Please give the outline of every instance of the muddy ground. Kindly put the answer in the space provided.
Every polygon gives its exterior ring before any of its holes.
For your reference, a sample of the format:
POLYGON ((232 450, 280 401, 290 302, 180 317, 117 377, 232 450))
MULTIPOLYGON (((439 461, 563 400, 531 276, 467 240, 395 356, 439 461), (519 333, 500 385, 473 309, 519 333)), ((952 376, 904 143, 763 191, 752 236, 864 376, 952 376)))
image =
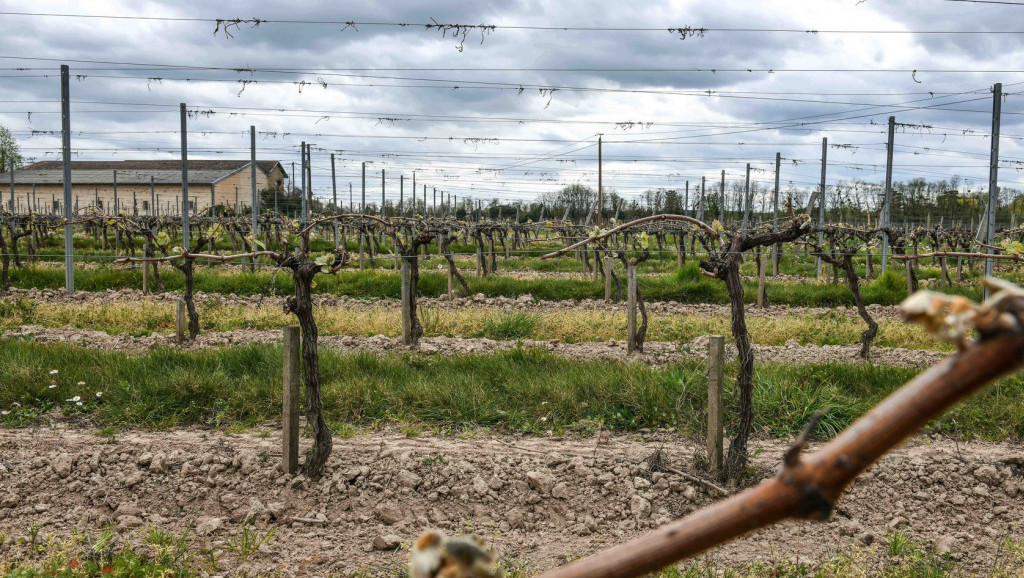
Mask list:
MULTIPOLYGON (((209 431, 124 432, 107 439, 92 431, 67 427, 58 421, 45 428, 0 430, 0 532, 21 537, 32 524, 47 523, 43 532, 66 538, 74 528, 93 532, 109 521, 132 533, 154 526, 179 532, 191 527, 203 547, 226 546, 246 523, 262 532, 276 527, 276 536, 242 567, 231 551, 222 555, 218 571, 310 576, 368 574, 391 575, 407 561, 403 548, 426 528, 478 533, 494 543, 505 561, 533 573, 633 537, 716 501, 718 492, 681 474, 693 470, 694 445, 670 431, 567 439, 510 436, 476 432, 464 436, 407 438, 389 430, 336 441, 326 476, 318 482, 283 475, 279 469, 280 439, 273 423, 265 431, 233 435, 209 431)), ((960 560, 962 569, 981 571, 991 567, 1000 537, 1024 538, 1024 452, 1020 445, 958 442, 919 437, 881 461, 850 489, 828 523, 793 522, 760 532, 711 552, 717 563, 733 566, 756 560, 785 559, 817 560, 845 547, 881 545, 896 528, 960 560)), ((771 475, 785 447, 783 442, 761 440, 752 447, 753 463, 760 477, 771 475)), ((19 547, 9 540, 0 545, 0 559, 19 547)))

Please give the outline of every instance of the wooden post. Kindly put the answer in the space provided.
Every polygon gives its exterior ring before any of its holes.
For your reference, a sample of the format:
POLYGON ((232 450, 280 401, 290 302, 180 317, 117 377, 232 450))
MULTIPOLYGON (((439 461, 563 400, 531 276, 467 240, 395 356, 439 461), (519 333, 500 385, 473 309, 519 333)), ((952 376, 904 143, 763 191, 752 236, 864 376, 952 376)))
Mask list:
POLYGON ((478 244, 476 253, 477 267, 477 277, 485 277, 485 261, 483 252, 482 247, 478 244))
POLYGON ((708 417, 707 449, 711 473, 717 476, 722 471, 723 463, 723 380, 724 358, 724 337, 719 335, 711 335, 709 341, 708 417))
POLYGON ((297 472, 298 466, 299 436, 299 386, 300 382, 299 375, 300 330, 298 326, 285 326, 284 332, 283 395, 283 419, 282 468, 285 474, 293 475, 297 472))
POLYGON ((447 268, 448 297, 454 300, 456 296, 454 275, 450 267, 447 268))
POLYGON ((176 337, 178 343, 185 343, 186 314, 186 306, 184 298, 178 298, 176 310, 176 337))
POLYGON ((758 280, 757 307, 760 308, 764 308, 766 304, 766 269, 767 265, 765 262, 764 256, 762 253, 761 247, 758 247, 757 252, 758 280))
POLYGON ((637 308, 638 306, 636 296, 636 273, 634 265, 630 264, 627 267, 627 296, 628 300, 627 317, 627 353, 633 353, 637 347, 635 336, 637 328, 637 308))
POLYGON ((359 253, 358 262, 360 271, 364 270, 365 264, 364 248, 365 240, 365 236, 363 232, 360 232, 359 241, 359 253))
POLYGON ((402 340, 405 345, 413 345, 411 306, 411 268, 407 260, 403 259, 400 266, 401 274, 401 306, 402 328, 402 340))
POLYGON ((612 274, 613 258, 609 255, 604 257, 605 288, 605 302, 610 304, 612 297, 612 274))
POLYGON ((142 265, 143 273, 143 291, 144 295, 149 295, 150 289, 150 263, 144 261, 142 265))

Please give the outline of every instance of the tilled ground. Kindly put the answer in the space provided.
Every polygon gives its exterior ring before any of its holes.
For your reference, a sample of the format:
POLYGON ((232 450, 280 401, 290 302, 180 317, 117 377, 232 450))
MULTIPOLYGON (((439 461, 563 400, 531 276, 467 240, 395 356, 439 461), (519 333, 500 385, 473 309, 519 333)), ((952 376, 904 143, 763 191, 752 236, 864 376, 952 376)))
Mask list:
MULTIPOLYGON (((111 440, 57 422, 45 428, 0 430, 0 532, 21 537, 32 524, 47 524, 43 532, 66 538, 75 529, 93 531, 111 521, 125 531, 138 532, 151 525, 179 533, 190 527, 205 547, 225 546, 247 523, 262 533, 276 527, 276 536, 243 566, 231 552, 219 559, 220 571, 309 576, 366 574, 391 575, 406 563, 405 546, 426 528, 473 532, 492 540, 505 561, 535 572, 618 543, 714 502, 718 493, 682 474, 691 469, 694 446, 670 432, 565 439, 490 435, 479 431, 464 437, 406 437, 386 431, 337 440, 326 476, 317 482, 280 474, 279 436, 231 435, 208 431, 123 432, 111 440)), ((846 547, 878 545, 896 528, 955 557, 968 571, 984 571, 994 562, 1000 537, 1024 538, 1024 451, 1016 444, 961 443, 921 437, 894 451, 854 484, 828 523, 792 522, 757 533, 711 552, 717 562, 731 567, 752 561, 783 558, 815 561, 846 547)), ((771 475, 786 445, 778 441, 760 441, 752 459, 759 476, 771 475)), ((0 545, 0 559, 22 548, 9 539, 0 545)))
MULTIPOLYGON (((631 360, 659 366, 691 359, 707 359, 708 336, 701 336, 686 344, 646 341, 643 352, 627 353, 626 343, 615 341, 568 344, 555 340, 498 341, 486 338, 472 338, 439 336, 422 338, 417 348, 411 349, 398 338, 389 338, 383 335, 369 336, 322 336, 318 340, 320 346, 341 351, 377 353, 411 353, 423 355, 482 354, 521 347, 541 349, 573 359, 588 360, 631 360)), ((130 353, 140 353, 156 347, 178 347, 188 349, 200 349, 259 343, 277 343, 283 338, 280 331, 240 329, 223 332, 202 332, 193 343, 178 345, 173 335, 151 334, 143 336, 113 335, 100 331, 67 327, 56 328, 28 325, 0 332, 0 338, 21 338, 43 343, 63 343, 92 348, 130 353)), ((859 356, 860 347, 851 345, 799 345, 794 339, 783 346, 754 345, 755 359, 760 362, 801 363, 865 363, 859 356)), ((870 362, 878 365, 921 367, 930 366, 949 355, 945 352, 896 348, 872 347, 870 362)), ((725 355, 732 360, 738 356, 734 345, 727 343, 725 355)))
MULTIPOLYGON (((515 298, 499 297, 485 297, 482 293, 471 297, 454 299, 419 297, 416 302, 424 308, 455 309, 472 305, 516 310, 541 312, 571 310, 625 311, 625 303, 606 303, 601 300, 572 300, 556 301, 536 300, 529 294, 515 298)), ((157 302, 176 302, 180 296, 176 291, 147 295, 138 290, 109 290, 101 292, 80 291, 68 296, 64 291, 44 289, 12 289, 10 295, 14 298, 20 297, 43 303, 73 304, 134 302, 149 300, 157 302)), ((729 317, 731 313, 728 305, 704 304, 686 304, 670 301, 644 303, 649 313, 669 315, 696 315, 729 317)), ((854 307, 796 307, 771 305, 764 308, 747 306, 746 315, 776 317, 782 315, 794 316, 840 314, 860 320, 854 307)), ((399 300, 375 299, 358 299, 325 295, 313 295, 314 306, 321 307, 370 308, 385 306, 399 308, 399 300)), ((213 302, 229 306, 249 306, 283 301, 285 296, 239 296, 196 292, 195 299, 198 304, 213 302)), ((877 320, 887 319, 898 320, 902 318, 899 308, 894 306, 868 305, 868 311, 877 320)))

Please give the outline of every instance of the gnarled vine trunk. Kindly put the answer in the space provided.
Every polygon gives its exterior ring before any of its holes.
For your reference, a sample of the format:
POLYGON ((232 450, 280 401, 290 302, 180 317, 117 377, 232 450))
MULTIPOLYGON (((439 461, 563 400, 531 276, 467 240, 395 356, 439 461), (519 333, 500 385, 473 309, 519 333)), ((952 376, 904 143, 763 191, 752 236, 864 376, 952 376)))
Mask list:
POLYGON ((299 323, 301 332, 301 343, 305 388, 305 412, 308 426, 312 429, 314 443, 308 451, 301 472, 312 480, 318 480, 322 475, 333 447, 332 434, 323 417, 321 391, 321 378, 318 361, 318 331, 314 318, 311 294, 313 278, 321 267, 314 262, 292 256, 285 265, 291 268, 295 285, 294 296, 287 299, 285 306, 286 311, 295 315, 299 323))

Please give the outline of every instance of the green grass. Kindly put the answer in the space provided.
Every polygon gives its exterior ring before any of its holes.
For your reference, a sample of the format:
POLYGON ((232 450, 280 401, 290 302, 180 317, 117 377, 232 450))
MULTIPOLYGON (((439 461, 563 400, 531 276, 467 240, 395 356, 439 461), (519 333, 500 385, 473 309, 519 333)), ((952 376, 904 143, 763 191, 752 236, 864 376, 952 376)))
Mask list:
MULTIPOLYGON (((604 299, 604 282, 580 278, 518 278, 500 275, 491 275, 482 278, 467 276, 471 294, 481 293, 488 297, 516 297, 527 294, 541 300, 565 300, 604 299)), ((639 275, 639 285, 646 301, 676 301, 684 303, 729 303, 724 283, 699 274, 696 263, 691 262, 669 275, 639 275)), ((264 268, 252 272, 202 266, 195 273, 196 290, 211 293, 246 295, 272 294, 287 295, 293 292, 293 282, 289 272, 264 268)), ((323 275, 317 276, 315 292, 339 296, 398 299, 400 295, 400 276, 394 272, 379 270, 347 270, 333 276, 323 275)), ((767 290, 770 303, 796 306, 853 306, 853 295, 844 284, 825 284, 809 280, 805 282, 768 282, 767 290)), ((99 267, 75 271, 76 289, 87 291, 104 291, 108 289, 140 289, 142 285, 142 269, 99 267)), ((862 284, 862 295, 868 304, 896 305, 907 296, 903 274, 891 269, 885 276, 862 284)), ((12 285, 19 288, 37 288, 60 289, 64 287, 64 271, 57 267, 29 267, 11 270, 12 285)), ((427 267, 420 274, 419 295, 427 297, 439 297, 447 293, 447 276, 427 267)), ((182 291, 185 278, 177 271, 163 266, 161 275, 169 291, 182 291)), ((942 290, 978 300, 983 292, 979 286, 971 285, 942 290)), ((744 283, 746 302, 751 303, 756 299, 756 282, 744 283)))
MULTIPOLYGON (((202 570, 217 570, 200 564, 203 548, 196 545, 187 531, 181 535, 175 535, 152 528, 139 543, 133 543, 110 527, 105 528, 97 534, 74 531, 68 539, 60 539, 43 532, 41 526, 32 526, 26 535, 14 539, 9 551, 0 562, 0 576, 7 578, 78 577, 147 578, 183 578, 200 575, 202 570)), ((0 542, 6 538, 0 533, 0 542)))
MULTIPOLYGON (((648 427, 676 427, 689 434, 700 435, 706 419, 706 366, 695 361, 668 368, 654 368, 637 362, 569 360, 543 351, 524 349, 485 355, 434 356, 354 354, 323 350, 320 357, 326 418, 339 430, 374 426, 384 422, 419 423, 440 429, 491 428, 501 431, 590 431, 599 426, 625 431, 648 427)), ((191 425, 225 428, 254 426, 279 417, 281 402, 280 377, 282 369, 280 346, 258 345, 199 351, 160 349, 134 356, 59 345, 46 345, 16 340, 0 340, 0 372, 6 383, 0 392, 1 423, 14 426, 39 422, 53 408, 60 407, 64 415, 99 427, 164 428, 191 425)), ((820 434, 827 438, 918 373, 912 369, 864 365, 798 365, 758 364, 755 371, 755 431, 766 436, 792 436, 801 430, 813 413, 824 411, 820 434)), ((932 424, 929 429, 960 438, 1017 439, 1024 437, 1024 380, 1015 375, 999 381, 932 424)), ((726 387, 726 402, 731 409, 738 404, 732 387, 726 387)), ((726 368, 731 380, 735 365, 726 368)))

